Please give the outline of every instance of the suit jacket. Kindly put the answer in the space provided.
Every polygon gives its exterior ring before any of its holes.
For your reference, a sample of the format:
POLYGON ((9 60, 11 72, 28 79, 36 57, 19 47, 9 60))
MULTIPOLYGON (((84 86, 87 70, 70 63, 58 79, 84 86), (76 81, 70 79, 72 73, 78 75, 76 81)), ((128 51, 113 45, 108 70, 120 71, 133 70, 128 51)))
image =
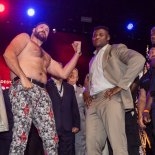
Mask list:
POLYGON ((80 114, 80 130, 79 132, 75 134, 75 148, 76 154, 80 154, 83 155, 87 153, 85 153, 86 151, 86 123, 85 108, 86 107, 83 99, 83 88, 81 87, 76 86, 76 90, 75 92, 77 101, 80 114))
POLYGON ((1 86, 1 83, 0 85, 0 132, 8 131, 9 130, 8 123, 7 115, 6 110, 5 104, 4 100, 3 93, 1 86))
POLYGON ((84 133, 81 134, 85 134, 85 119, 86 119, 85 112, 85 104, 83 98, 83 88, 81 87, 76 86, 76 90, 75 93, 77 101, 80 114, 80 124, 81 130, 78 134, 81 132, 84 132, 84 133))
POLYGON ((68 131, 72 131, 72 128, 75 127, 79 128, 80 130, 80 116, 77 102, 75 94, 74 87, 69 84, 65 82, 63 82, 63 95, 61 98, 58 92, 57 88, 53 80, 49 80, 47 83, 47 90, 52 101, 53 110, 55 118, 56 126, 58 134, 62 132, 63 130, 68 131))
MULTIPOLYGON (((139 53, 133 50, 129 49, 123 44, 114 44, 108 46, 104 54, 103 55, 103 65, 102 63, 103 69, 103 73, 106 79, 111 83, 119 87, 123 88, 123 90, 121 92, 121 98, 125 109, 130 109, 134 107, 133 104, 132 96, 130 90, 130 86, 134 80, 142 70, 145 62, 145 58, 139 53)), ((94 58, 93 57, 90 63, 90 68, 92 63, 92 62, 94 58)), ((92 77, 90 74, 90 81, 92 77)))

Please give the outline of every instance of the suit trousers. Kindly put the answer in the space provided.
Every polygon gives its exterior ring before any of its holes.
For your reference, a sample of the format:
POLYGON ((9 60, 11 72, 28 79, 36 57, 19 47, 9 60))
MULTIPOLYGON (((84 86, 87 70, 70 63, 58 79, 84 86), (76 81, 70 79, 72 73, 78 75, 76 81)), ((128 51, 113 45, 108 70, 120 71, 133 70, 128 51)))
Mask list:
POLYGON ((86 116, 86 143, 88 155, 101 155, 108 136, 113 152, 113 155, 128 155, 127 146, 127 141, 125 131, 125 112, 122 105, 122 101, 119 93, 111 97, 111 99, 106 99, 104 96, 104 91, 100 93, 99 93, 96 98, 92 100, 92 105, 88 108, 86 116))
POLYGON ((58 155, 75 155, 75 135, 76 134, 72 133, 72 131, 63 131, 60 133, 58 133, 59 141, 58 151, 58 155))

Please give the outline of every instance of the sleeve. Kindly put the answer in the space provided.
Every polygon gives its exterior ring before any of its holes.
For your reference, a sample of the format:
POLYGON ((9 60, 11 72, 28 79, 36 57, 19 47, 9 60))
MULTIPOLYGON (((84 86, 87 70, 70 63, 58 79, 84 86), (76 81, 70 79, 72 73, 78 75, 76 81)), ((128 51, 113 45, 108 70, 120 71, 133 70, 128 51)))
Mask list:
POLYGON ((118 86, 126 90, 128 89, 134 80, 142 70, 145 62, 145 58, 139 53, 133 50, 129 49, 124 45, 123 44, 119 44, 116 50, 116 54, 118 58, 119 58, 121 62, 125 64, 127 66, 123 76, 122 77, 119 82, 117 86, 118 86))
POLYGON ((72 95, 73 93, 72 100, 72 107, 73 121, 73 127, 76 127, 80 129, 80 115, 77 101, 75 94, 74 88, 72 88, 72 95))

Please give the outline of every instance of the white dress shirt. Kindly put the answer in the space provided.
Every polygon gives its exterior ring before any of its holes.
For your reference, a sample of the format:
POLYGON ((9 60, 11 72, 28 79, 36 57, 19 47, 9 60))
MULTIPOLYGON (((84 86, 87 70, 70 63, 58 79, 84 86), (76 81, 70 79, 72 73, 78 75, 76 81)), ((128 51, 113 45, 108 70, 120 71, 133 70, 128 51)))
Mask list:
POLYGON ((103 55, 106 49, 109 45, 108 43, 107 45, 106 45, 98 51, 97 55, 95 50, 94 54, 95 53, 96 54, 94 59, 93 60, 92 65, 90 67, 90 75, 92 75, 90 81, 91 79, 90 84, 90 95, 94 95, 109 88, 112 88, 116 86, 112 84, 104 77, 103 71, 104 73, 103 69, 103 65, 102 67, 103 61, 103 55))

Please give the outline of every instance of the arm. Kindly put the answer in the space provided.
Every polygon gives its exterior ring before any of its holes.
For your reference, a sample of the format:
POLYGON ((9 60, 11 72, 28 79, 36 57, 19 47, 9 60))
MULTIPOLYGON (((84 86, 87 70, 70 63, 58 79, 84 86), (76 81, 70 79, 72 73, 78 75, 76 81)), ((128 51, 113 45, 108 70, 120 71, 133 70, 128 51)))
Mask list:
POLYGON ((75 51, 75 53, 71 60, 70 59, 69 63, 66 64, 64 68, 61 68, 60 64, 51 58, 50 63, 47 69, 48 73, 57 77, 59 77, 63 79, 65 79, 69 76, 70 72, 74 69, 81 54, 81 42, 77 42, 77 41, 72 44, 72 45, 75 51))
POLYGON ((89 74, 87 74, 84 81, 84 88, 85 88, 83 92, 83 99, 88 109, 91 105, 92 99, 90 95, 89 86, 89 74))
POLYGON ((153 100, 151 99, 153 99, 151 95, 150 96, 150 91, 147 95, 147 99, 146 103, 147 103, 145 107, 145 109, 143 113, 143 120, 146 122, 144 123, 149 123, 151 120, 150 113, 152 102, 153 100))
POLYGON ((120 81, 117 86, 123 89, 127 90, 133 82, 134 80, 142 70, 145 62, 145 58, 139 53, 133 50, 127 48, 125 45, 121 44, 120 44, 116 51, 116 54, 122 63, 123 63, 127 66, 125 71, 124 74, 120 80, 120 81))
POLYGON ((72 88, 72 111, 73 121, 73 125, 72 132, 77 133, 80 129, 80 116, 77 100, 75 94, 74 88, 72 88))
POLYGON ((146 93, 145 89, 140 89, 138 103, 138 123, 141 128, 145 128, 146 127, 143 121, 143 114, 146 104, 146 93))
POLYGON ((25 33, 23 33, 19 35, 14 38, 8 46, 5 51, 4 55, 3 55, 6 62, 8 66, 11 70, 13 72, 19 77, 25 76, 25 75, 19 65, 18 59, 17 58, 18 56, 26 46, 28 44, 30 37, 25 33))
POLYGON ((22 84, 25 88, 29 88, 33 86, 32 85, 28 80, 26 77, 26 76, 22 70, 22 69, 19 64, 18 59, 18 57, 23 50, 27 45, 30 40, 30 38, 27 33, 24 33, 20 34, 13 39, 6 49, 4 55, 3 55, 6 62, 11 71, 18 76, 21 80, 22 84))
POLYGON ((85 103, 88 109, 91 105, 92 99, 88 90, 86 88, 83 93, 83 98, 85 103))
POLYGON ((123 89, 125 90, 129 89, 130 85, 131 85, 138 74, 142 71, 145 61, 144 57, 142 55, 135 51, 127 48, 125 45, 121 44, 117 45, 113 45, 112 49, 113 48, 116 48, 116 50, 114 54, 119 58, 121 62, 127 66, 123 75, 118 84, 114 88, 110 89, 108 89, 105 93, 105 97, 108 98, 112 98, 110 97, 118 93, 123 89))

